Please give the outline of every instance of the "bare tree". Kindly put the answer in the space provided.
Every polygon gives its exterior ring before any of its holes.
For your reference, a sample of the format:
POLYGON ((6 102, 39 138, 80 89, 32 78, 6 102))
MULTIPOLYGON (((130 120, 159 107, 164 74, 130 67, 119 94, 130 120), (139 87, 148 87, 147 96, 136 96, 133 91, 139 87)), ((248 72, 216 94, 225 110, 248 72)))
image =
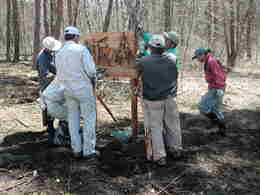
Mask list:
POLYGON ((14 43, 14 53, 13 60, 14 62, 18 62, 19 61, 20 53, 20 28, 19 11, 18 4, 17 0, 12 0, 13 12, 13 27, 14 43))
POLYGON ((55 20, 56 6, 56 2, 54 0, 50 0, 50 20, 51 34, 54 35, 55 33, 55 20))
POLYGON ((172 1, 168 0, 164 0, 164 4, 165 16, 165 24, 164 29, 166 32, 171 30, 172 29, 171 24, 172 19, 171 16, 172 5, 172 1))
POLYGON ((10 0, 6 0, 7 7, 6 18, 6 25, 7 23, 6 28, 6 59, 7 61, 11 61, 11 54, 10 56, 11 52, 11 4, 10 0))
POLYGON ((67 8, 68 20, 68 24, 71 25, 72 25, 73 21, 72 14, 72 1, 71 0, 67 0, 67 8))
POLYGON ((79 14, 79 10, 80 0, 76 0, 76 4, 74 8, 73 21, 73 25, 76 26, 77 26, 77 19, 79 14))
POLYGON ((113 0, 109 0, 109 2, 106 14, 105 20, 103 26, 103 32, 107 32, 109 27, 111 17, 112 13, 113 4, 113 0))
POLYGON ((58 39, 60 38, 61 26, 63 19, 63 8, 64 10, 63 0, 57 0, 57 15, 55 25, 54 36, 57 40, 58 39))
POLYGON ((207 17, 207 32, 208 44, 208 48, 211 44, 212 40, 212 12, 213 14, 212 9, 212 0, 208 0, 208 3, 207 8, 205 12, 205 14, 207 17))
POLYGON ((44 26, 45 36, 48 36, 50 33, 49 27, 48 16, 48 0, 44 0, 43 3, 43 16, 44 26))
MULTIPOLYGON (((35 1, 34 6, 34 34, 33 51, 33 62, 34 66, 36 64, 35 61, 36 63, 36 58, 40 50, 40 31, 41 25, 40 21, 41 15, 41 0, 38 0, 37 3, 35 1)), ((36 66, 33 67, 36 68, 36 66)))
POLYGON ((246 40, 247 49, 246 50, 247 56, 250 60, 252 57, 252 34, 253 22, 255 18, 256 11, 256 7, 255 2, 254 0, 249 0, 249 6, 250 12, 249 10, 249 15, 247 23, 247 27, 246 40))

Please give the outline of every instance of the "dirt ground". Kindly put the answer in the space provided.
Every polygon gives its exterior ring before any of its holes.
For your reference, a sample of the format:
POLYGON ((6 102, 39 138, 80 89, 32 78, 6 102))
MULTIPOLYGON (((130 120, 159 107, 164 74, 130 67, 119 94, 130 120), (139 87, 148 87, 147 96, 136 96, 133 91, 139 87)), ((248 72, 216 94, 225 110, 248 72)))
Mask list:
MULTIPOLYGON (((101 158, 92 160, 76 160, 72 158, 70 149, 62 147, 56 148, 50 148, 47 144, 47 135, 41 125, 40 109, 36 101, 38 97, 38 84, 36 74, 27 63, 14 64, 4 64, 0 65, 0 195, 8 194, 15 195, 25 194, 30 195, 115 195, 170 195, 260 195, 260 141, 259 84, 260 74, 256 72, 252 74, 248 68, 241 67, 229 75, 228 84, 224 101, 224 110, 228 127, 227 136, 222 138, 210 135, 215 129, 207 129, 209 121, 198 113, 197 106, 201 95, 206 92, 206 86, 201 71, 192 71, 187 67, 180 75, 178 103, 181 119, 184 147, 186 151, 185 155, 179 159, 168 159, 168 165, 160 169, 145 161, 144 147, 142 136, 128 144, 121 144, 113 139, 110 134, 113 129, 122 129, 130 125, 130 108, 129 87, 126 81, 110 80, 100 84, 98 93, 104 96, 104 99, 118 120, 117 124, 113 122, 102 106, 98 104, 98 112, 97 147, 101 152, 101 158)), ((139 105, 139 112, 141 127, 143 122, 142 111, 139 105)))

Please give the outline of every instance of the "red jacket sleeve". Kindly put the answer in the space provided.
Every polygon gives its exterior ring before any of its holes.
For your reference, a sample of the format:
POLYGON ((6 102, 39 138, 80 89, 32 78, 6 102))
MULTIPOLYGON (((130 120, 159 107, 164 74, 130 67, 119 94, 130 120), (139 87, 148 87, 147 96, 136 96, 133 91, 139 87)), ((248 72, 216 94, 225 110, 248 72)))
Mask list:
POLYGON ((223 88, 225 85, 226 77, 225 73, 222 68, 219 64, 215 59, 211 59, 210 61, 209 59, 208 65, 210 69, 212 76, 212 80, 213 84, 216 89, 223 88))

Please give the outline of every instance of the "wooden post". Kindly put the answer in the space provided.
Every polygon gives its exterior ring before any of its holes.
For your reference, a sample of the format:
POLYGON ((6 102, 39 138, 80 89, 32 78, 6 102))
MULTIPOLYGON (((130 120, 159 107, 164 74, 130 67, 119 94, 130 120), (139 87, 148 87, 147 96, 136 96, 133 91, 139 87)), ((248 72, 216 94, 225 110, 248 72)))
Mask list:
POLYGON ((138 133, 138 98, 134 91, 137 88, 138 84, 138 79, 132 79, 131 82, 132 95, 131 104, 132 123, 132 131, 133 137, 137 137, 138 133))

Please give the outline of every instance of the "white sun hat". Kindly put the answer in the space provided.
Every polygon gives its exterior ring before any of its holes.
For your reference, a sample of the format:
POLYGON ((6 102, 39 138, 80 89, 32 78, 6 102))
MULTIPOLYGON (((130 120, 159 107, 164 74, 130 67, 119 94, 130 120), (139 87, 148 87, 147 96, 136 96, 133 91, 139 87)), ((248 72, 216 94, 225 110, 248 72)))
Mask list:
POLYGON ((45 38, 44 38, 42 42, 43 47, 48 49, 52 51, 56 51, 60 49, 62 45, 62 43, 54 38, 50 36, 49 36, 45 38))

